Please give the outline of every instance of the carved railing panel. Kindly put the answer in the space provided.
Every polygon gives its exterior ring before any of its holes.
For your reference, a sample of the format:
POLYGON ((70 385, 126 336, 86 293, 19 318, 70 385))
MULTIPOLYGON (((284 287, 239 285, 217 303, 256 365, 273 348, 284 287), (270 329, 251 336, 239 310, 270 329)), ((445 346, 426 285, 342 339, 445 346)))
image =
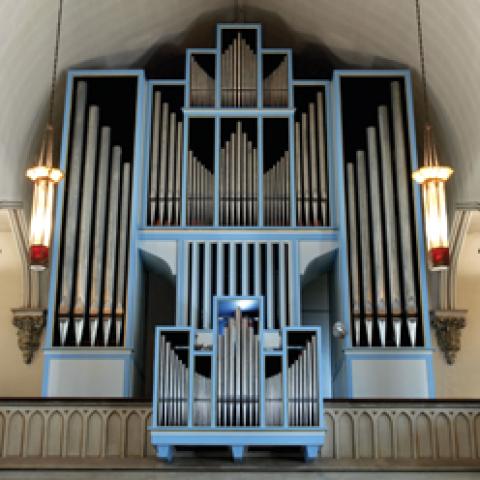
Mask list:
MULTIPOLYGON (((336 470, 360 461, 363 467, 381 462, 383 468, 394 469, 415 465, 427 469, 436 465, 457 467, 480 468, 480 402, 359 402, 326 402, 325 417, 327 435, 320 459, 312 465, 321 469, 322 463, 336 470)), ((0 402, 0 466, 19 467, 28 458, 28 467, 50 465, 60 458, 63 466, 96 464, 113 467, 124 459, 132 466, 151 463, 155 454, 150 444, 148 428, 152 412, 146 403, 124 402, 28 401, 0 402)), ((182 456, 189 456, 188 452, 182 452, 182 456)), ((252 456, 260 455, 256 451, 252 456)))

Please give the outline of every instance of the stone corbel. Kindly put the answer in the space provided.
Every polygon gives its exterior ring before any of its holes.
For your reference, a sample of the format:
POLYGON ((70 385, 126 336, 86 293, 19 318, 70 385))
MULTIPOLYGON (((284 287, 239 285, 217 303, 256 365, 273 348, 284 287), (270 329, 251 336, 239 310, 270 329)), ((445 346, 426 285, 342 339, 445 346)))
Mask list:
POLYGON ((41 334, 45 325, 45 312, 43 309, 27 308, 16 308, 12 310, 14 316, 12 324, 17 328, 17 336, 18 346, 22 353, 24 363, 29 364, 31 363, 35 352, 37 351, 40 345, 41 334))
POLYGON ((436 333, 437 343, 440 349, 443 353, 446 361, 449 365, 453 365, 455 361, 457 353, 460 349, 461 329, 465 328, 467 310, 438 310, 434 312, 433 318, 431 321, 432 326, 436 333))

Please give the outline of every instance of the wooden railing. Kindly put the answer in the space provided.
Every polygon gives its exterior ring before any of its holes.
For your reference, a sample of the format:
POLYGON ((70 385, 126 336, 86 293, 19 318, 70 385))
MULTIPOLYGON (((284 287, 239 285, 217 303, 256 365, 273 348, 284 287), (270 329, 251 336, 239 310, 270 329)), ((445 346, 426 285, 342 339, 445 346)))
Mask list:
MULTIPOLYGON (((386 470, 411 469, 480 469, 480 402, 404 401, 326 401, 325 407, 327 438, 318 461, 308 464, 293 460, 300 457, 300 451, 265 452, 255 451, 248 454, 244 467, 260 467, 267 462, 280 468, 341 470, 346 468, 371 469, 381 467, 386 470)), ((177 455, 174 463, 168 466, 157 461, 149 441, 150 405, 145 402, 92 400, 0 400, 0 468, 50 468, 56 464, 66 468, 90 467, 99 468, 176 468, 186 462, 192 469, 198 463, 199 457, 206 457, 214 462, 222 457, 226 460, 228 452, 219 450, 195 451, 187 450, 177 455)), ((206 459, 202 458, 202 469, 206 468, 206 459)))

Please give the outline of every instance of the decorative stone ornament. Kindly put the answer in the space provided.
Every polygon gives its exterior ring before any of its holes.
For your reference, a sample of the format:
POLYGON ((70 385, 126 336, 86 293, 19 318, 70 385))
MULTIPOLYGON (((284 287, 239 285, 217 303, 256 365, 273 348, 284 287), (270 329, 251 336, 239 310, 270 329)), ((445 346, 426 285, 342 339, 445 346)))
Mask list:
POLYGON ((431 322, 432 326, 436 333, 437 343, 440 349, 444 354, 446 361, 449 365, 454 365, 457 353, 460 349, 460 342, 461 330, 466 326, 466 316, 467 310, 441 310, 434 312, 434 317, 431 322))
POLYGON ((45 311, 41 309, 23 308, 12 309, 14 316, 12 324, 18 329, 17 334, 18 346, 22 353, 24 363, 29 364, 31 363, 35 352, 40 346, 40 342, 41 334, 45 325, 45 311))

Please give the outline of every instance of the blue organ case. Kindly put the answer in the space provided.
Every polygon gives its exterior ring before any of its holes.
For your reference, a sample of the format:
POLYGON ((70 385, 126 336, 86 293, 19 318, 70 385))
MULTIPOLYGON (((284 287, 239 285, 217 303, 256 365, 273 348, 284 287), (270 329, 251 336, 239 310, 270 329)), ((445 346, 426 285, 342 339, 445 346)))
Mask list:
POLYGON ((146 79, 143 70, 71 70, 68 75, 61 160, 67 178, 59 190, 53 251, 43 389, 45 396, 153 396, 151 438, 159 457, 170 460, 177 445, 227 445, 235 459, 242 459, 248 446, 296 445, 303 447, 306 460, 316 457, 324 441, 323 397, 433 397, 433 384, 425 264, 419 192, 409 179, 417 165, 410 74, 403 70, 334 70, 332 80, 294 79, 292 50, 264 48, 260 24, 218 24, 215 48, 187 49, 184 79, 146 79), (343 338, 332 337, 332 326, 343 326, 343 338))

